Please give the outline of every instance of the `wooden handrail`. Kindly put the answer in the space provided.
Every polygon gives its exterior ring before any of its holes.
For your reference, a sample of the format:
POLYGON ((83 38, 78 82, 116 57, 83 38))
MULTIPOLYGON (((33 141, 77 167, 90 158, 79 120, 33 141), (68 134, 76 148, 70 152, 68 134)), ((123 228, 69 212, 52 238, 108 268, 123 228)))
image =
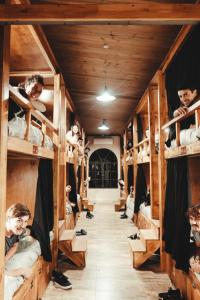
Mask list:
POLYGON ((30 102, 29 100, 28 100, 20 94, 17 90, 17 89, 10 85, 9 86, 10 97, 18 104, 22 107, 26 109, 32 109, 33 107, 30 102))
POLYGON ((149 142, 149 138, 146 138, 140 142, 135 146, 133 147, 136 148, 137 148, 141 145, 146 144, 144 143, 149 142))
POLYGON ((162 130, 166 129, 167 128, 171 125, 181 121, 185 119, 196 112, 194 111, 197 110, 199 107, 200 109, 200 100, 197 101, 197 102, 192 105, 192 106, 188 108, 188 110, 186 114, 182 115, 179 116, 174 118, 164 125, 162 126, 162 130))
POLYGON ((44 124, 49 128, 56 133, 58 133, 58 129, 54 126, 52 122, 47 119, 42 113, 37 110, 35 110, 29 100, 28 100, 19 93, 15 88, 10 85, 9 84, 10 97, 18 104, 22 107, 27 110, 30 110, 31 114, 32 115, 37 119, 44 124))

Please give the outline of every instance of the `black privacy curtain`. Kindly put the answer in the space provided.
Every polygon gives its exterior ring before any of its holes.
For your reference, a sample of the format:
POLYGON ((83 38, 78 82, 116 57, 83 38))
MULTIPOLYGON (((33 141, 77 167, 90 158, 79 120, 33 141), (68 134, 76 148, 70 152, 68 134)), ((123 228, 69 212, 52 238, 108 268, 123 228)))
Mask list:
POLYGON ((167 177, 166 194, 165 201, 164 224, 164 233, 165 249, 167 253, 171 254, 176 263, 175 267, 182 270, 187 271, 189 266, 189 257, 190 235, 190 226, 186 214, 188 210, 188 178, 187 161, 187 157, 180 157, 182 158, 171 159, 167 161, 167 177))
POLYGON ((141 204, 145 201, 147 192, 146 178, 145 177, 144 171, 141 165, 138 165, 137 172, 136 183, 135 200, 134 213, 138 213, 139 212, 139 208, 141 204))
POLYGON ((77 202, 77 194, 76 183, 76 179, 75 175, 74 166, 73 164, 69 164, 69 185, 71 186, 71 190, 69 194, 69 201, 75 204, 76 205, 72 207, 73 212, 75 213, 79 211, 78 205, 77 202))
POLYGON ((48 159, 40 159, 38 173, 37 189, 36 194, 35 211, 34 216, 31 233, 33 237, 34 237, 39 241, 41 249, 42 255, 45 260, 51 262, 52 258, 50 246, 50 240, 49 233, 53 228, 53 178, 52 161, 48 159))

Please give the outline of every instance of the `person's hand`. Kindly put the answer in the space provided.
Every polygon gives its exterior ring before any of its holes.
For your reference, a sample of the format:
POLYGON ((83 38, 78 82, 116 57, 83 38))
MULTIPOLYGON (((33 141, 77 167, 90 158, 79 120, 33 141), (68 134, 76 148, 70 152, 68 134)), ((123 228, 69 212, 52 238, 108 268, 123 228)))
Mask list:
POLYGON ((27 279, 31 277, 33 273, 31 268, 22 268, 22 270, 21 275, 22 275, 27 279))
POLYGON ((184 107, 180 107, 176 110, 174 111, 173 115, 174 117, 178 117, 180 115, 185 115, 187 113, 188 109, 185 105, 184 107))

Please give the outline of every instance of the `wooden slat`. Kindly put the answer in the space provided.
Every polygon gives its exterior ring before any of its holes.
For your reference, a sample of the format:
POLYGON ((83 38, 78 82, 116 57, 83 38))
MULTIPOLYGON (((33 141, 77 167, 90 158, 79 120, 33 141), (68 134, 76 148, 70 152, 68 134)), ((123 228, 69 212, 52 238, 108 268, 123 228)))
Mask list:
POLYGON ((86 24, 99 22, 104 23, 109 22, 113 22, 116 24, 120 24, 129 22, 129 24, 189 24, 196 24, 200 19, 200 4, 182 4, 160 3, 150 2, 148 3, 120 4, 116 3, 110 4, 64 4, 56 5, 52 4, 28 5, 0 5, 0 22, 8 22, 12 24, 32 24, 36 22, 39 24, 62 24, 77 23, 86 24))
POLYGON ((198 101, 189 107, 188 106, 187 113, 185 115, 181 115, 177 117, 174 118, 168 122, 164 125, 162 127, 163 130, 167 128, 173 124, 177 122, 179 122, 185 119, 191 115, 194 114, 196 109, 200 108, 200 100, 198 100, 198 101))
POLYGON ((8 144, 7 142, 8 151, 12 152, 17 153, 25 154, 33 156, 46 158, 53 159, 54 159, 54 151, 35 145, 27 141, 14 137, 8 137, 8 144))
POLYGON ((142 145, 146 143, 149 143, 149 138, 145 138, 145 139, 135 145, 134 148, 137 148, 142 145))
POLYGON ((4 249, 5 245, 5 222, 6 216, 5 218, 6 204, 6 191, 7 169, 7 141, 8 109, 9 87, 9 70, 10 64, 9 66, 10 44, 10 26, 0 26, 0 164, 1 168, 0 175, 0 241, 1 245, 0 258, 0 299, 4 299, 4 257, 5 253, 4 249))

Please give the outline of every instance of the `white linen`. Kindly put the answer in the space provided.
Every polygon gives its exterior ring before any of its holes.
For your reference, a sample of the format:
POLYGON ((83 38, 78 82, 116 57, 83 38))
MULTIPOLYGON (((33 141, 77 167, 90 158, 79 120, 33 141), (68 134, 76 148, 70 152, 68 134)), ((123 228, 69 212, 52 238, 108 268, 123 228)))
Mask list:
POLYGON ((134 209, 135 199, 131 197, 129 196, 131 195, 128 195, 126 205, 127 209, 126 210, 126 214, 131 220, 133 217, 134 213, 134 209))
MULTIPOLYGON (((197 131, 196 128, 187 128, 189 129, 184 129, 180 131, 180 145, 187 145, 195 142, 199 140, 200 138, 200 129, 199 127, 197 131)), ((175 139, 171 141, 171 148, 175 148, 176 146, 176 141, 175 139)))
POLYGON ((140 212, 144 214, 143 215, 147 217, 149 219, 153 218, 151 216, 151 206, 150 205, 146 206, 145 205, 143 202, 140 206, 140 212))

